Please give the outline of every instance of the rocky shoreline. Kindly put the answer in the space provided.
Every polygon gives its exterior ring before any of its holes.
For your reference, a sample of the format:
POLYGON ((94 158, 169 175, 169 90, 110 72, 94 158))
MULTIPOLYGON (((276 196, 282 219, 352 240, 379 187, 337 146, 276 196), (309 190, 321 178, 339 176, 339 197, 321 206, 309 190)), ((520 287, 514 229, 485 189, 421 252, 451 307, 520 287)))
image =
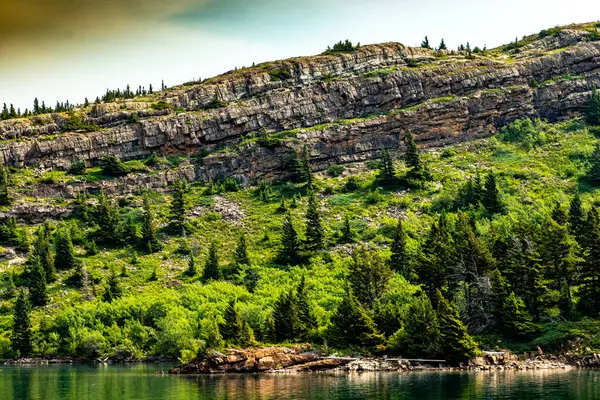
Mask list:
POLYGON ((453 371, 487 371, 591 368, 600 367, 600 354, 590 354, 585 356, 553 355, 544 355, 540 352, 530 353, 520 357, 507 351, 501 352, 487 352, 465 364, 451 365, 442 360, 425 360, 379 357, 325 357, 307 345, 289 348, 285 347, 274 347, 251 349, 229 349, 225 354, 217 352, 171 369, 166 373, 173 374, 208 374, 231 373, 288 373, 330 371, 364 372, 453 371))

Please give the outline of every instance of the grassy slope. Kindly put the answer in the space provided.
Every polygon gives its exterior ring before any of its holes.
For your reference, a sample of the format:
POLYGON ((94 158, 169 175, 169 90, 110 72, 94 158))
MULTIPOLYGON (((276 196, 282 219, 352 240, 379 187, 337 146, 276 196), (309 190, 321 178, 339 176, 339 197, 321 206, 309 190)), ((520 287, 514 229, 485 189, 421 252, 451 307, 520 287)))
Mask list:
MULTIPOLYGON (((261 201, 253 188, 219 195, 239 206, 246 216, 235 221, 212 211, 190 219, 195 231, 187 237, 198 253, 197 262, 201 270, 209 242, 214 238, 220 242, 221 260, 226 270, 238 235, 246 231, 252 260, 262 276, 254 294, 231 282, 219 282, 203 285, 198 279, 182 276, 188 261, 175 252, 183 240, 163 234, 167 246, 158 254, 138 256, 139 264, 131 264, 132 249, 102 249, 98 255, 86 256, 82 247, 77 247, 95 283, 94 289, 100 298, 109 264, 129 272, 120 280, 126 292, 123 298, 110 304, 95 301, 83 301, 79 291, 64 284, 70 272, 63 272, 59 281, 50 286, 51 305, 34 311, 34 326, 50 326, 50 320, 81 339, 72 345, 82 347, 86 337, 97 338, 107 352, 119 345, 135 343, 134 352, 139 356, 157 353, 171 357, 180 356, 182 350, 196 348, 215 316, 219 318, 229 299, 237 298, 244 319, 258 331, 278 295, 305 274, 321 334, 326 328, 329 318, 343 294, 348 246, 337 246, 330 252, 314 257, 306 267, 282 268, 273 263, 283 214, 278 210, 281 197, 299 196, 294 212, 297 230, 302 231, 306 200, 300 187, 292 184, 272 186, 271 201, 261 201), (149 280, 156 268, 158 281, 149 280), (139 319, 142 324, 124 321, 139 319)), ((374 187, 375 171, 365 166, 349 166, 341 177, 322 176, 319 182, 321 204, 331 246, 335 246, 335 234, 341 228, 344 214, 350 215, 359 240, 377 245, 387 252, 390 234, 398 216, 405 216, 410 248, 415 249, 436 214, 450 204, 462 182, 477 171, 496 170, 507 207, 507 214, 478 222, 477 231, 485 239, 492 223, 498 230, 519 220, 542 220, 557 199, 565 205, 578 187, 583 193, 584 204, 600 205, 600 192, 577 182, 585 170, 586 160, 597 140, 575 120, 553 126, 559 133, 557 140, 528 151, 518 144, 505 143, 493 138, 460 144, 426 153, 436 180, 423 189, 408 191, 388 191, 374 187), (351 169, 364 187, 346 193, 343 188, 351 169)), ((392 282, 389 297, 405 311, 416 288, 397 275, 392 282)), ((7 348, 11 317, 11 300, 3 297, 0 301, 0 357, 7 348)), ((189 198, 191 206, 209 208, 214 201, 203 186, 193 186, 189 198)), ((168 195, 154 194, 153 198, 160 225, 166 225, 168 195)), ((10 266, 5 262, 0 265, 0 276, 22 271, 23 266, 10 266)), ((126 214, 139 215, 140 208, 128 206, 123 209, 126 214)), ((54 353, 52 342, 39 352, 54 353)), ((139 200, 133 197, 131 204, 139 206, 139 200)))

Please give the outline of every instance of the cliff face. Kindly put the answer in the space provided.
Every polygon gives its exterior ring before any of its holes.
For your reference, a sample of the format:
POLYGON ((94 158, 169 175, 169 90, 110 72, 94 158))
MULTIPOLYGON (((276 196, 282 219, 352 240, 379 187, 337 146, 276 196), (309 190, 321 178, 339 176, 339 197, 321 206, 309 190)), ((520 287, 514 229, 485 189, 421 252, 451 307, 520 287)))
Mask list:
MULTIPOLYGON (((518 118, 533 116, 556 120, 579 112, 594 86, 600 86, 600 42, 587 42, 588 31, 567 28, 555 36, 535 40, 513 53, 493 51, 486 55, 474 55, 409 48, 395 43, 366 46, 354 52, 286 60, 235 71, 199 84, 177 87, 142 100, 96 105, 79 118, 88 132, 73 130, 72 116, 57 114, 0 122, 0 160, 13 167, 38 166, 45 168, 66 168, 76 159, 87 160, 88 166, 95 165, 104 155, 113 154, 124 160, 146 157, 152 154, 203 154, 202 162, 182 174, 188 179, 213 179, 232 176, 246 181, 262 177, 279 177, 286 174, 285 164, 306 144, 314 169, 319 170, 331 165, 375 158, 382 147, 402 151, 404 133, 410 129, 421 146, 436 146, 492 135, 504 124, 518 118), (268 146, 262 138, 275 139, 268 146)), ((160 185, 181 174, 161 174, 160 185)))

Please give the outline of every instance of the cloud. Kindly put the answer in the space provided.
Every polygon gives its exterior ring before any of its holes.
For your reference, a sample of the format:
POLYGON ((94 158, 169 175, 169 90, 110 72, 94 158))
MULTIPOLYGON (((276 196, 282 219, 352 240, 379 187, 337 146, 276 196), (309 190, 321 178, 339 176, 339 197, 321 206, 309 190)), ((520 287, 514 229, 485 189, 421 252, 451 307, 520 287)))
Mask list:
POLYGON ((29 53, 46 52, 65 45, 73 47, 80 45, 93 45, 95 40, 141 31, 154 28, 156 23, 167 20, 170 15, 179 14, 188 8, 200 6, 210 0, 40 0, 0 0, 0 55, 0 59, 10 56, 18 59, 29 53))

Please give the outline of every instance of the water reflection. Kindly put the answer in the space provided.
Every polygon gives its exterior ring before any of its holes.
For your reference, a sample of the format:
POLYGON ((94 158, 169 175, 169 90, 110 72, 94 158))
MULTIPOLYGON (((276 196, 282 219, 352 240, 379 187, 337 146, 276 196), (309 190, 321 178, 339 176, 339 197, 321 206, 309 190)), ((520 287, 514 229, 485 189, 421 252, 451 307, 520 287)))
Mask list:
POLYGON ((148 400, 162 400, 287 399, 477 399, 600 399, 600 372, 580 370, 569 371, 559 370, 525 371, 520 372, 508 371, 464 373, 424 372, 402 373, 333 373, 191 376, 170 376, 154 375, 155 371, 165 369, 169 366, 151 365, 117 366, 67 366, 0 367, 0 400, 17 400, 39 399, 44 400, 121 400, 125 399, 148 400))

